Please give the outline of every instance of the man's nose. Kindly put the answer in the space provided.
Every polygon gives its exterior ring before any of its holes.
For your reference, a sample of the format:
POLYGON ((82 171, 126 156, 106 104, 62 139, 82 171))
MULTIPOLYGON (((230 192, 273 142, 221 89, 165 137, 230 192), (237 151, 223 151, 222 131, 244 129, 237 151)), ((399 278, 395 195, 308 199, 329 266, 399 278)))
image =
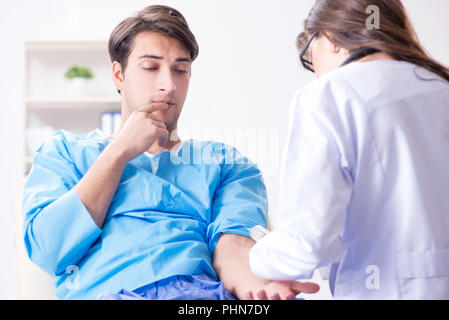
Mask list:
POLYGON ((176 90, 176 86, 173 77, 172 72, 169 70, 165 70, 161 72, 160 73, 158 79, 158 89, 159 91, 168 93, 176 90))

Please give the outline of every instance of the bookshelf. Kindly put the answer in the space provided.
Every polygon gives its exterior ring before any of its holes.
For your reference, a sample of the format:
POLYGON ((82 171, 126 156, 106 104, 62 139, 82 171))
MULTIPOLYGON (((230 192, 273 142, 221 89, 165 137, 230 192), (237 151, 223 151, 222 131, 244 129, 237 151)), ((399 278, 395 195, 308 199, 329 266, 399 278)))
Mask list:
POLYGON ((62 129, 79 134, 85 134, 101 127, 102 114, 111 112, 116 113, 121 109, 120 97, 117 93, 111 79, 111 65, 107 48, 107 41, 101 40, 79 39, 73 40, 61 39, 41 40, 26 40, 23 45, 23 68, 24 74, 22 122, 23 136, 23 142, 21 160, 24 177, 28 174, 32 164, 34 151, 55 132, 62 129), (77 81, 69 80, 64 77, 65 72, 73 65, 87 66, 94 74, 94 78, 75 85, 77 81))

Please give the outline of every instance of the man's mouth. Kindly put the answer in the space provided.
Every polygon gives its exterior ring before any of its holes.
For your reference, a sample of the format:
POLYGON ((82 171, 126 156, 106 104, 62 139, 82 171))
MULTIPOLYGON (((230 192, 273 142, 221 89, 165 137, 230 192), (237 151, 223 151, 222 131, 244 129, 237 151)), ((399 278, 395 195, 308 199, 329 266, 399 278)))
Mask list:
POLYGON ((175 105, 175 103, 173 101, 169 100, 155 100, 157 101, 153 101, 153 103, 159 103, 166 104, 170 107, 175 105))

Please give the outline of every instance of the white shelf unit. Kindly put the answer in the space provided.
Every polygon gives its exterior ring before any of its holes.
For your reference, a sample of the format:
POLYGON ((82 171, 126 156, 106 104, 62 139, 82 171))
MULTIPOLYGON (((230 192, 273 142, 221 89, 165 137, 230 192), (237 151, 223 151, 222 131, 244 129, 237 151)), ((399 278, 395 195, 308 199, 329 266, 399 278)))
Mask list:
POLYGON ((112 82, 111 64, 107 48, 107 41, 101 40, 61 40, 33 40, 25 41, 23 47, 24 78, 23 119, 23 144, 21 161, 24 175, 28 173, 32 163, 33 153, 40 141, 44 142, 50 131, 66 130, 79 134, 85 134, 100 127, 100 119, 103 112, 120 112, 121 106, 120 98, 112 82), (73 90, 73 82, 64 77, 65 72, 73 65, 85 66, 90 68, 94 74, 94 78, 86 81, 82 92, 73 90))

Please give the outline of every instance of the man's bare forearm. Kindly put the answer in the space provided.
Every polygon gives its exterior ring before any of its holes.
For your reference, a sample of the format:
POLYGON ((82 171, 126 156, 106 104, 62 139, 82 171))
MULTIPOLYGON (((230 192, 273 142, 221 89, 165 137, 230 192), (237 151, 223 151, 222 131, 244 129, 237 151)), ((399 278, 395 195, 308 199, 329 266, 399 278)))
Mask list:
POLYGON ((260 290, 270 281, 258 277, 253 274, 250 268, 249 261, 249 252, 255 243, 252 239, 243 236, 231 234, 223 234, 220 238, 217 244, 214 255, 214 261, 213 265, 216 272, 220 279, 224 284, 226 289, 239 299, 246 299, 245 294, 248 290, 260 290))
POLYGON ((99 228, 102 228, 105 218, 112 200, 114 196, 124 169, 128 161, 126 159, 122 151, 111 143, 105 149, 100 155, 92 166, 84 176, 74 188, 83 203, 89 212, 92 218, 99 228))

